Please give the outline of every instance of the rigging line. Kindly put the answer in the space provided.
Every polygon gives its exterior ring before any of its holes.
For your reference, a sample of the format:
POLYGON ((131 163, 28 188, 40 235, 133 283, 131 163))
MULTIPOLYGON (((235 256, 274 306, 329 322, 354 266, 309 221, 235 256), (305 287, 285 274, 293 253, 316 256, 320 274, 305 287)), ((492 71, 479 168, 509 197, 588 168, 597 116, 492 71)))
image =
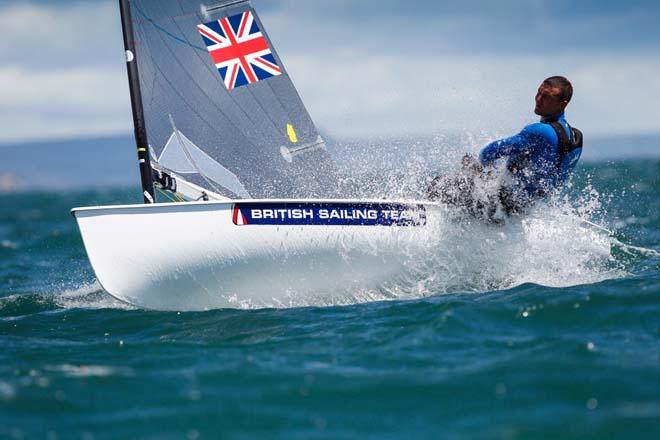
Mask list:
POLYGON ((192 156, 186 145, 181 137, 180 133, 176 127, 173 117, 170 113, 169 115, 169 119, 175 135, 186 156, 189 161, 193 166, 198 173, 216 192, 221 194, 222 192, 219 187, 216 186, 201 170, 192 156))
MULTIPOLYGON (((246 135, 241 126, 236 122, 227 114, 223 110, 195 79, 183 65, 167 42, 161 36, 161 40, 164 46, 181 69, 191 81, 208 100, 225 118, 242 136, 250 144, 257 150, 259 150, 258 145, 250 140, 246 135)), ((173 86, 157 63, 154 64, 164 78, 180 98, 185 101, 183 97, 173 86)), ((242 108, 239 105, 238 107, 245 116, 247 120, 253 123, 242 108)), ((268 142, 268 137, 261 133, 264 143, 268 142)), ((198 112, 194 113, 201 117, 198 112)), ((219 135, 221 133, 214 129, 219 135)), ((188 106, 192 108, 192 107, 188 102, 188 106)), ((211 124, 207 121, 209 125, 211 124)))
POLYGON ((627 244, 623 242, 617 238, 615 232, 612 231, 596 223, 584 219, 580 219, 581 222, 596 229, 606 233, 615 240, 616 244, 625 252, 631 254, 631 250, 645 255, 656 256, 660 256, 660 252, 654 250, 627 244))
MULTIPOLYGON (((266 110, 259 99, 258 100, 251 88, 248 88, 249 93, 253 98, 257 105, 267 117, 270 122, 272 123, 273 127, 278 134, 282 132, 281 131, 277 123, 266 110)), ((203 57, 199 52, 195 52, 204 66, 214 78, 217 78, 218 73, 216 69, 210 67, 208 62, 208 58, 203 57)), ((178 28, 182 35, 185 35, 178 23, 172 19, 173 22, 177 28, 178 28)), ((240 105, 228 91, 226 92, 232 100, 234 102, 243 110, 240 105)), ((181 8, 182 12, 185 12, 181 6, 181 2, 182 1, 178 0, 179 7, 181 8)), ((197 16, 200 21, 204 21, 203 17, 197 16)), ((275 96, 276 100, 278 98, 275 96)), ((244 110, 245 114, 247 112, 244 110)), ((208 49, 207 54, 208 56, 208 49)))
POLYGON ((585 219, 580 219, 581 222, 588 225, 593 227, 601 231, 606 233, 611 236, 614 236, 615 234, 614 232, 604 227, 585 219))
POLYGON ((186 200, 182 198, 175 193, 170 193, 169 191, 165 191, 159 188, 157 188, 158 194, 165 197, 166 198, 172 202, 176 202, 175 203, 184 201, 186 200))

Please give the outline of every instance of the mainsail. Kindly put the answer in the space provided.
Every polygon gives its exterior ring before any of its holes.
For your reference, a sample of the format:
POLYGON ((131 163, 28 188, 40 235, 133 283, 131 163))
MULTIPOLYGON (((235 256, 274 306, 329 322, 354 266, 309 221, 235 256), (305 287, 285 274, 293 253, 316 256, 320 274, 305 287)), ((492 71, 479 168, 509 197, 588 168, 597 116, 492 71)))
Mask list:
POLYGON ((280 198, 333 197, 337 195, 337 172, 321 138, 264 28, 249 1, 212 1, 209 5, 193 0, 129 0, 132 30, 135 41, 135 59, 138 64, 142 107, 152 163, 156 168, 172 172, 205 189, 232 198, 280 198))

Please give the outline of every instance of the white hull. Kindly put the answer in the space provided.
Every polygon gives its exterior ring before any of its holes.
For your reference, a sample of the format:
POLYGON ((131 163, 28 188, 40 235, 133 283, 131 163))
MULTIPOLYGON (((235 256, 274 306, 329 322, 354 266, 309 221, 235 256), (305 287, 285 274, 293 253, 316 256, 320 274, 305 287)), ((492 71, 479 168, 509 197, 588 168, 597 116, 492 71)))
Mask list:
MULTIPOLYGON (((198 310, 267 305, 289 305, 292 297, 309 296, 324 304, 323 297, 331 298, 337 291, 375 289, 396 277, 433 246, 433 225, 441 215, 439 207, 432 203, 414 203, 424 211, 425 222, 414 225, 291 225, 237 224, 234 202, 188 203, 79 208, 72 211, 77 220, 89 259, 99 282, 108 293, 123 301, 145 308, 163 310, 198 310)), ((268 201, 268 203, 324 203, 320 201, 268 201)), ((256 206, 260 201, 239 201, 241 206, 256 206)), ((364 201, 325 201, 330 203, 364 204, 364 201)), ((390 202, 376 201, 373 206, 386 206, 390 202)))

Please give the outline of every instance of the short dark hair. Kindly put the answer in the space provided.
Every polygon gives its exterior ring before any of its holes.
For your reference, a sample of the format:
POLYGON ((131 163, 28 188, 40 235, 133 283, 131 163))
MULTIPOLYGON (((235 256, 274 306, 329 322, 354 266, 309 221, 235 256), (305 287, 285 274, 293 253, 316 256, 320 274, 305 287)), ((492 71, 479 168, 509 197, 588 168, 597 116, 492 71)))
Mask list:
POLYGON ((572 85, 568 79, 562 76, 553 76, 544 80, 543 83, 551 87, 560 89, 560 95, 559 97, 561 101, 565 101, 570 102, 573 94, 573 89, 572 85))

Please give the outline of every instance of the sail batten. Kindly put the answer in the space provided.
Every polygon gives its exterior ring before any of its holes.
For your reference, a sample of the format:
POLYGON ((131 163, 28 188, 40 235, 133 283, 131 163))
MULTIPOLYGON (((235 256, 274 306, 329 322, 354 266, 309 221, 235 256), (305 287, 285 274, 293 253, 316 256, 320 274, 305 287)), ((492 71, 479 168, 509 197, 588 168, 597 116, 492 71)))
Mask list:
MULTIPOLYGON (((267 198, 318 197, 335 197, 337 189, 335 167, 318 132, 256 12, 249 1, 214 2, 205 6, 198 1, 186 0, 131 0, 136 40, 136 56, 140 69, 140 80, 147 133, 155 157, 162 158, 165 147, 172 144, 173 131, 170 116, 176 124, 175 133, 184 133, 186 141, 178 141, 183 145, 193 145, 210 159, 208 166, 199 169, 235 177, 229 180, 233 189, 227 188, 229 196, 267 198), (290 130, 295 130, 296 142, 291 141, 290 130), (283 151, 292 152, 287 157, 283 151)), ((208 176, 201 176, 195 184, 215 192, 216 188, 209 186, 208 176)), ((169 169, 167 164, 159 163, 158 167, 169 169)), ((174 173, 184 174, 182 170, 170 169, 174 173)))
POLYGON ((202 10, 204 14, 206 14, 240 4, 245 4, 249 3, 249 0, 230 0, 230 1, 218 4, 208 6, 202 5, 202 10))

